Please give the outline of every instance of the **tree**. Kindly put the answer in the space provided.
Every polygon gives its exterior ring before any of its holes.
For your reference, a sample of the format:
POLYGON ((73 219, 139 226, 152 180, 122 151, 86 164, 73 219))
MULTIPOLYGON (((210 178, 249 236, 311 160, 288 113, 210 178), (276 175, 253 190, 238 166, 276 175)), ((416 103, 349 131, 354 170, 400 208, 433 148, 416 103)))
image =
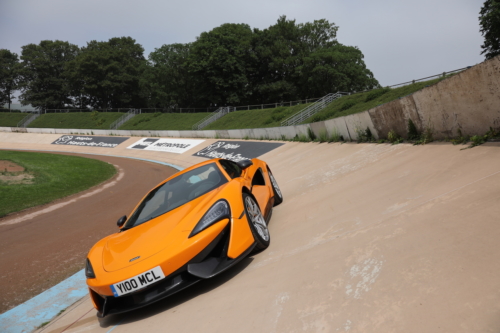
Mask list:
POLYGON ((20 96, 21 103, 24 105, 30 104, 37 109, 56 108, 62 108, 73 104, 69 87, 65 75, 65 65, 70 61, 74 59, 79 52, 79 47, 68 42, 44 40, 39 45, 31 44, 22 47, 21 61, 22 59, 20 87, 22 92, 20 96))
POLYGON ((247 24, 224 24, 208 32, 203 32, 192 45, 188 61, 189 70, 195 78, 199 105, 207 105, 214 102, 218 105, 239 104, 249 102, 251 95, 250 82, 248 76, 253 70, 252 65, 254 56, 252 50, 252 31, 247 24))
POLYGON ((18 55, 6 49, 0 49, 0 105, 7 104, 9 105, 9 112, 11 104, 13 92, 16 90, 19 82, 20 73, 19 72, 20 68, 18 55))
POLYGON ((254 47, 258 60, 256 74, 253 78, 255 92, 254 96, 259 96, 260 101, 283 101, 296 99, 320 97, 332 92, 341 91, 356 91, 378 87, 378 82, 373 78, 373 73, 366 68, 363 60, 364 56, 358 48, 342 45, 336 39, 338 26, 324 19, 298 24, 293 20, 287 20, 285 16, 281 16, 276 24, 262 31, 255 30, 254 47))
POLYGON ((186 107, 192 106, 196 104, 197 97, 195 93, 195 83, 193 75, 189 72, 187 62, 191 48, 191 44, 172 44, 163 46, 150 53, 148 65, 144 73, 141 85, 148 98, 148 105, 152 107, 173 108, 180 105, 186 107))
POLYGON ((298 89, 297 84, 298 74, 296 68, 300 65, 305 49, 305 44, 301 39, 301 35, 300 26, 295 23, 295 20, 287 20, 285 16, 281 16, 278 20, 276 24, 262 31, 255 29, 254 49, 258 59, 256 73, 253 77, 253 82, 256 93, 261 102, 272 101, 281 101, 294 99, 297 95, 298 89))
POLYGON ((484 44, 480 47, 484 50, 480 53, 485 55, 485 59, 490 59, 500 54, 500 0, 486 0, 483 5, 480 11, 480 15, 479 19, 481 28, 480 31, 484 37, 484 44))
POLYGON ((142 107, 145 102, 140 85, 140 78, 145 69, 146 61, 143 55, 144 48, 131 37, 122 37, 118 38, 112 38, 105 42, 92 41, 87 43, 87 47, 83 47, 79 55, 72 61, 68 63, 66 75, 71 83, 71 89, 75 95, 78 90, 83 104, 98 108, 142 107))
POLYGON ((344 91, 361 91, 379 87, 379 83, 374 77, 372 72, 367 69, 363 60, 364 57, 362 53, 357 47, 347 46, 337 43, 329 47, 319 49, 304 57, 303 65, 298 68, 301 73, 299 86, 300 88, 300 96, 315 97, 323 96, 331 92, 344 91))

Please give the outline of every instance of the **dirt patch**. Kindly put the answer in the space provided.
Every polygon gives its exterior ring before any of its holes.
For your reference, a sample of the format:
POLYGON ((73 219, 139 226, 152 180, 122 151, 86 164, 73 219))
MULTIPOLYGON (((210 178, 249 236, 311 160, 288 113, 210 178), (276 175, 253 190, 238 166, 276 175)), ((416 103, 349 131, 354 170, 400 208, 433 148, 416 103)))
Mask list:
POLYGON ((0 173, 0 182, 6 183, 7 185, 22 184, 33 184, 34 180, 33 182, 34 177, 32 174, 26 173, 0 173))
POLYGON ((5 160, 0 160, 0 182, 8 185, 23 184, 33 184, 34 175, 30 174, 29 172, 25 172, 25 168, 13 162, 5 160))
POLYGON ((11 172, 9 173, 16 172, 24 172, 25 170, 25 168, 13 162, 6 160, 0 160, 0 172, 11 172))

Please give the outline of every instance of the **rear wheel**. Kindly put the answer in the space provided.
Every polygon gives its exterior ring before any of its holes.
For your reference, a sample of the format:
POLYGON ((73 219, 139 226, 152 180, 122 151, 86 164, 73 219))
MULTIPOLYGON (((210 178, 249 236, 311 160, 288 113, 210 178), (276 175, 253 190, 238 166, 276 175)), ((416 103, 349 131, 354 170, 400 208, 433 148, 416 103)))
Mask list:
POLYGON ((268 172, 271 182, 274 194, 274 206, 276 206, 282 203, 283 201, 283 196, 281 191, 273 175, 270 170, 268 172))
POLYGON ((269 246, 270 242, 270 236, 266 221, 265 220, 257 203, 253 197, 247 193, 243 193, 243 199, 245 210, 250 227, 256 243, 255 247, 254 252, 259 252, 263 250, 269 246))

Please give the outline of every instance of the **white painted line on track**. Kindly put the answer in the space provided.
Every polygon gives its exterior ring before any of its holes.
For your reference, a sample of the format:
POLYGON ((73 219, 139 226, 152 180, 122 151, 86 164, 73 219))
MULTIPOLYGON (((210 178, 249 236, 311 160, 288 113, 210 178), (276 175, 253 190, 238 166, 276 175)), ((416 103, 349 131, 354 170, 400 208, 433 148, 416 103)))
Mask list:
POLYGON ((15 224, 32 219, 38 216, 54 211, 67 205, 75 202, 83 198, 86 198, 96 194, 117 184, 124 177, 125 173, 121 167, 114 165, 118 170, 118 175, 116 179, 110 182, 105 184, 90 192, 84 194, 72 199, 55 204, 51 205, 44 209, 16 218, 8 219, 0 224, 0 225, 10 225, 15 224))

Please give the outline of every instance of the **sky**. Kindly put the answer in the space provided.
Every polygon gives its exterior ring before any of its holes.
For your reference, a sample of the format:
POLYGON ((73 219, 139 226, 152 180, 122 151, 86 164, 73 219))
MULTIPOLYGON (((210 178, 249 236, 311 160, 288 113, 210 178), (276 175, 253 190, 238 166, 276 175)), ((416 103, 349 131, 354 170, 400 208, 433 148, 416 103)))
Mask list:
POLYGON ((344 45, 357 46, 365 56, 365 63, 383 87, 474 65, 484 61, 484 56, 480 55, 483 38, 479 31, 479 12, 484 0, 422 0, 418 1, 398 0, 243 0, 185 0, 181 1, 153 0, 0 0, 0 48, 7 49, 20 55, 22 46, 32 43, 37 44, 43 40, 60 40, 83 46, 90 40, 105 41, 113 37, 130 36, 145 48, 145 58, 151 52, 165 44, 193 42, 202 32, 209 31, 225 23, 245 23, 254 28, 264 29, 276 23, 280 16, 286 15, 287 19, 295 19, 297 23, 313 22, 314 20, 325 19, 338 25, 337 40, 344 45))

